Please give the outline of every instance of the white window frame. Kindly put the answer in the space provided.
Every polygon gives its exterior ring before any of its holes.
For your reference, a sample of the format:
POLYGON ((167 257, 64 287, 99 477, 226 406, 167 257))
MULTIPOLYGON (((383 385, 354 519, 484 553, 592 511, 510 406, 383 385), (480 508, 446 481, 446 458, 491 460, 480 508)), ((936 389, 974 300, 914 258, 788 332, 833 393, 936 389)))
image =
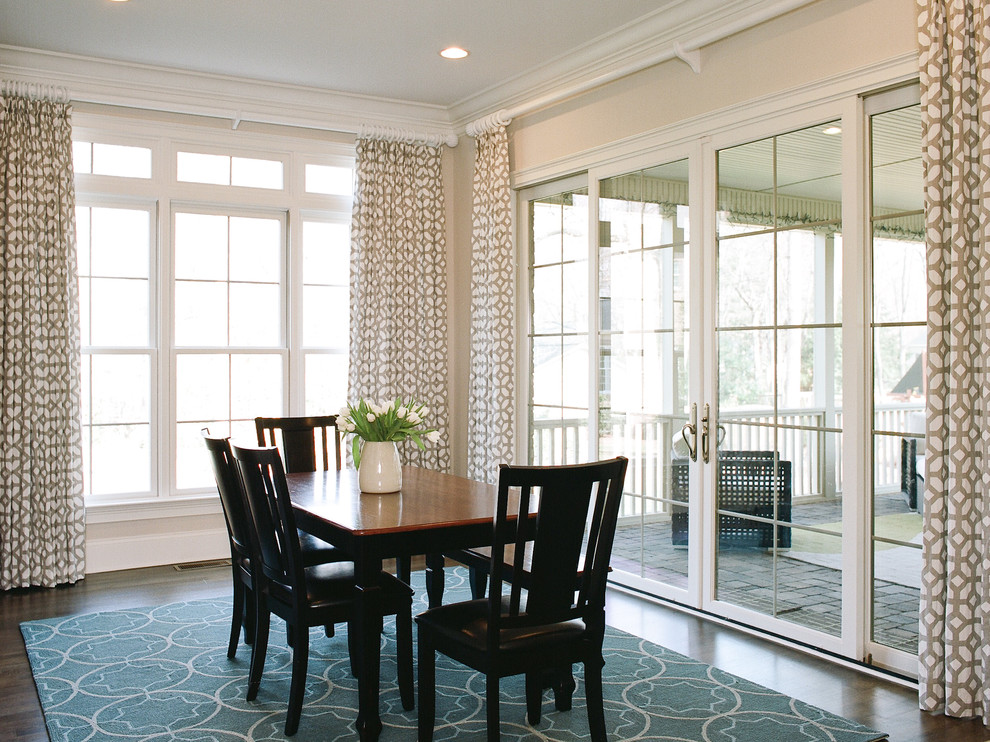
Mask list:
MULTIPOLYGON (((152 451, 157 449, 158 442, 156 420, 159 360, 157 336, 158 317, 157 310, 158 287, 160 279, 158 275, 157 203, 144 199, 116 197, 94 197, 87 195, 76 198, 76 207, 101 208, 119 208, 146 211, 149 215, 149 253, 148 257, 149 315, 148 344, 144 346, 83 345, 82 358, 107 355, 128 355, 147 356, 149 360, 149 422, 150 426, 149 445, 152 451)), ((149 462, 149 484, 153 487, 158 478, 158 457, 152 456, 149 462)), ((139 493, 121 493, 111 497, 118 499, 139 498, 144 496, 139 493)), ((83 388, 83 396, 91 390, 83 388)), ((89 441, 84 436, 84 447, 89 441)), ((103 178, 109 176, 85 176, 103 178)), ((83 476, 90 475, 88 469, 83 476)), ((91 420, 83 420, 86 425, 91 420)))
MULTIPOLYGON (((516 241, 518 272, 517 302, 522 310, 516 313, 519 320, 517 363, 518 419, 526 422, 517 427, 517 460, 530 463, 531 432, 528 425, 531 421, 532 376, 529 372, 532 361, 531 346, 533 334, 531 310, 529 299, 531 295, 531 266, 529 224, 529 202, 567 192, 589 190, 587 174, 580 174, 521 190, 517 195, 517 214, 522 216, 516 221, 520 237, 516 241)), ((596 348, 598 322, 595 303, 589 296, 586 336, 589 353, 589 375, 594 368, 597 358, 592 351, 596 348)), ((588 452, 597 451, 597 438, 591 435, 592 429, 590 425, 585 434, 584 447, 588 452)), ((588 409, 589 419, 595 419, 597 412, 597 404, 593 390, 589 387, 588 409)), ((590 252, 586 257, 589 272, 597 267, 597 259, 593 264, 590 252)), ((591 197, 589 192, 589 230, 590 226, 591 197)), ((589 287, 592 278, 589 274, 589 287)))
POLYGON ((304 415, 304 371, 301 337, 302 222, 304 217, 350 223, 352 195, 335 196, 304 192, 305 163, 355 167, 353 144, 321 140, 308 132, 286 128, 280 132, 218 129, 214 120, 155 114, 125 114, 109 110, 74 112, 73 140, 148 147, 152 152, 151 179, 84 174, 75 176, 77 203, 88 206, 115 205, 149 207, 154 216, 150 273, 151 329, 149 348, 120 350, 129 353, 149 353, 152 359, 151 422, 151 480, 149 492, 87 496, 89 523, 219 512, 212 485, 178 491, 174 474, 176 450, 175 355, 172 315, 174 283, 172 233, 173 212, 185 208, 280 213, 285 222, 283 256, 283 324, 281 346, 275 350, 283 355, 283 415, 304 415), (282 161, 283 165, 283 189, 181 182, 176 181, 177 151, 190 151, 282 161))

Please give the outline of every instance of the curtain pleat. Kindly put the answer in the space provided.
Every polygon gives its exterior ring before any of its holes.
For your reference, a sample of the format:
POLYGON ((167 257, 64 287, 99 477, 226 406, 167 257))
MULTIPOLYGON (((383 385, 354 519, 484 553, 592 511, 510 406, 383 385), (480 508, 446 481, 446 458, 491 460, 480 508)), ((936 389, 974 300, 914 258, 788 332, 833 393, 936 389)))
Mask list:
POLYGON ((981 715, 990 721, 990 664, 988 658, 990 609, 988 583, 988 526, 990 522, 990 380, 986 371, 990 350, 988 315, 990 308, 990 185, 990 10, 984 0, 919 0, 919 23, 928 286, 928 401, 919 656, 920 673, 919 698, 921 709, 962 717, 981 715))
POLYGON ((515 406, 514 393, 514 265, 511 228, 511 204, 507 136, 505 126, 477 136, 473 191, 471 342, 468 430, 468 478, 496 483, 499 463, 513 464, 515 406))
POLYGON ((413 398, 429 407, 427 424, 441 431, 441 441, 421 451, 410 443, 400 448, 402 462, 440 471, 449 471, 447 305, 445 219, 440 147, 364 138, 357 141, 356 182, 352 222, 348 399, 354 402, 360 397, 382 401, 413 398))
POLYGON ((70 112, 68 104, 12 97, 0 100, 0 358, 0 580, 0 587, 52 586, 81 580, 85 571, 85 513, 83 496, 80 399, 80 344, 70 112))

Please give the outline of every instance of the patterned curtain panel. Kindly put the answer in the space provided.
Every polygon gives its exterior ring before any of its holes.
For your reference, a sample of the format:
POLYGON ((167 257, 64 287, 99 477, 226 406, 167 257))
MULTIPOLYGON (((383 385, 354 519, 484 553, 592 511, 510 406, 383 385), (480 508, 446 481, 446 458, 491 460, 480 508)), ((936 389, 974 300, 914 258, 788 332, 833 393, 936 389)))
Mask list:
POLYGON ((920 704, 923 709, 963 717, 979 715, 990 721, 990 665, 987 660, 990 637, 990 592, 988 588, 990 501, 990 329, 990 47, 990 9, 984 0, 919 1, 919 13, 928 279, 928 406, 920 632, 920 704))
POLYGON ((80 414, 80 345, 70 113, 67 104, 12 97, 0 100, 0 296, 2 394, 0 400, 0 588, 6 589, 33 585, 50 586, 76 581, 84 576, 85 539, 80 414))
POLYGON ((409 442, 399 448, 403 462, 441 471, 449 471, 447 305, 445 219, 440 147, 371 139, 357 140, 356 183, 352 223, 350 294, 350 355, 348 399, 355 402, 359 397, 384 401, 412 397, 429 406, 428 424, 441 430, 441 441, 421 451, 409 442))
POLYGON ((470 370, 467 477, 495 484, 499 463, 514 463, 514 259, 512 247, 508 151, 506 128, 500 125, 494 130, 480 134, 476 140, 476 156, 473 187, 472 330, 470 370))

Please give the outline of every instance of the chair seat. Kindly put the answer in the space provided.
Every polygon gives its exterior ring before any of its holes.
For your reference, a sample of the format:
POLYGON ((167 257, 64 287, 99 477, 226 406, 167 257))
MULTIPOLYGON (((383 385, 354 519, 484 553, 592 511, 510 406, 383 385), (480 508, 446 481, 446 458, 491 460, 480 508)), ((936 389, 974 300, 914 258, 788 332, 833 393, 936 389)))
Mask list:
MULTIPOLYGON (((472 598, 483 598, 485 593, 491 561, 491 547, 484 546, 459 550, 445 553, 446 556, 468 567, 470 572, 470 583, 472 598)), ((515 578, 524 589, 528 590, 532 557, 532 542, 528 542, 523 558, 522 571, 516 576, 513 564, 516 547, 512 544, 505 544, 503 572, 503 580, 510 581, 515 578)), ((580 582, 583 577, 583 557, 582 555, 577 576, 576 589, 580 586, 580 582)))
MULTIPOLYGON (((469 567, 469 584, 472 598, 477 599, 484 598, 491 566, 491 547, 483 546, 444 553, 446 556, 469 567)), ((513 575, 514 545, 508 544, 505 548, 505 556, 503 568, 503 577, 507 580, 511 580, 513 575)), ((520 577, 523 587, 526 587, 528 572, 531 562, 531 551, 527 548, 524 558, 523 572, 520 577)))
MULTIPOLYGON (((355 596, 354 562, 346 562, 324 563, 308 567, 304 570, 307 589, 307 600, 314 611, 353 603, 355 596)), ((380 575, 385 610, 408 605, 413 593, 412 588, 392 575, 383 571, 380 575)))
MULTIPOLYGON (((417 623, 430 629, 445 640, 453 639, 480 652, 484 652, 486 648, 489 610, 487 599, 476 599, 430 609, 416 617, 417 623)), ((586 628, 582 620, 576 619, 571 621, 501 629, 500 634, 500 650, 504 655, 527 654, 533 651, 547 652, 551 645, 573 643, 584 635, 586 628)), ((503 604, 507 609, 508 597, 504 596, 503 604)))
MULTIPOLYGON (((486 546, 460 550, 447 553, 450 557, 469 567, 479 567, 487 571, 489 567, 491 556, 491 548, 486 546)), ((512 551, 512 545, 506 545, 506 565, 511 571, 512 551)))
POLYGON ((299 530, 299 542, 304 566, 310 567, 314 565, 335 562, 346 561, 350 558, 345 551, 306 532, 299 530))

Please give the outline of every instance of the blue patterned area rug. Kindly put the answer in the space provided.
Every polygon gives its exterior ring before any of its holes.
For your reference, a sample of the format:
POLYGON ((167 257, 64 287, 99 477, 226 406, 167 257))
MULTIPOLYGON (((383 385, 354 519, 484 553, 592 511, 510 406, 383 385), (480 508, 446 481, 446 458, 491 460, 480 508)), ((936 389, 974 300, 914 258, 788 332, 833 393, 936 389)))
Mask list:
MULTIPOLYGON (((227 597, 26 622, 21 627, 52 742, 93 742, 136 740, 151 742, 258 742, 282 739, 291 663, 282 623, 273 620, 268 660, 257 700, 244 701, 250 649, 242 644, 234 661, 226 658, 230 605, 227 597)), ((651 740, 714 742, 867 742, 886 739, 886 735, 622 632, 610 629, 606 638, 605 696, 610 741, 651 740)), ((355 739, 356 681, 350 676, 345 627, 340 625, 334 638, 326 640, 321 629, 313 629, 307 692, 299 731, 290 739, 303 742, 355 739)), ((436 740, 485 740, 484 677, 438 655, 436 740)), ((571 712, 556 712, 548 690, 541 722, 536 729, 527 725, 522 678, 502 680, 502 739, 567 741, 589 739, 580 668, 575 673, 578 685, 571 712)), ((382 742, 416 739, 416 711, 403 712, 396 688, 393 625, 387 621, 383 642, 381 684, 382 742)), ((463 597, 465 573, 454 569, 448 572, 449 599, 463 597)), ((423 609, 423 586, 418 584, 416 610, 423 609)))

